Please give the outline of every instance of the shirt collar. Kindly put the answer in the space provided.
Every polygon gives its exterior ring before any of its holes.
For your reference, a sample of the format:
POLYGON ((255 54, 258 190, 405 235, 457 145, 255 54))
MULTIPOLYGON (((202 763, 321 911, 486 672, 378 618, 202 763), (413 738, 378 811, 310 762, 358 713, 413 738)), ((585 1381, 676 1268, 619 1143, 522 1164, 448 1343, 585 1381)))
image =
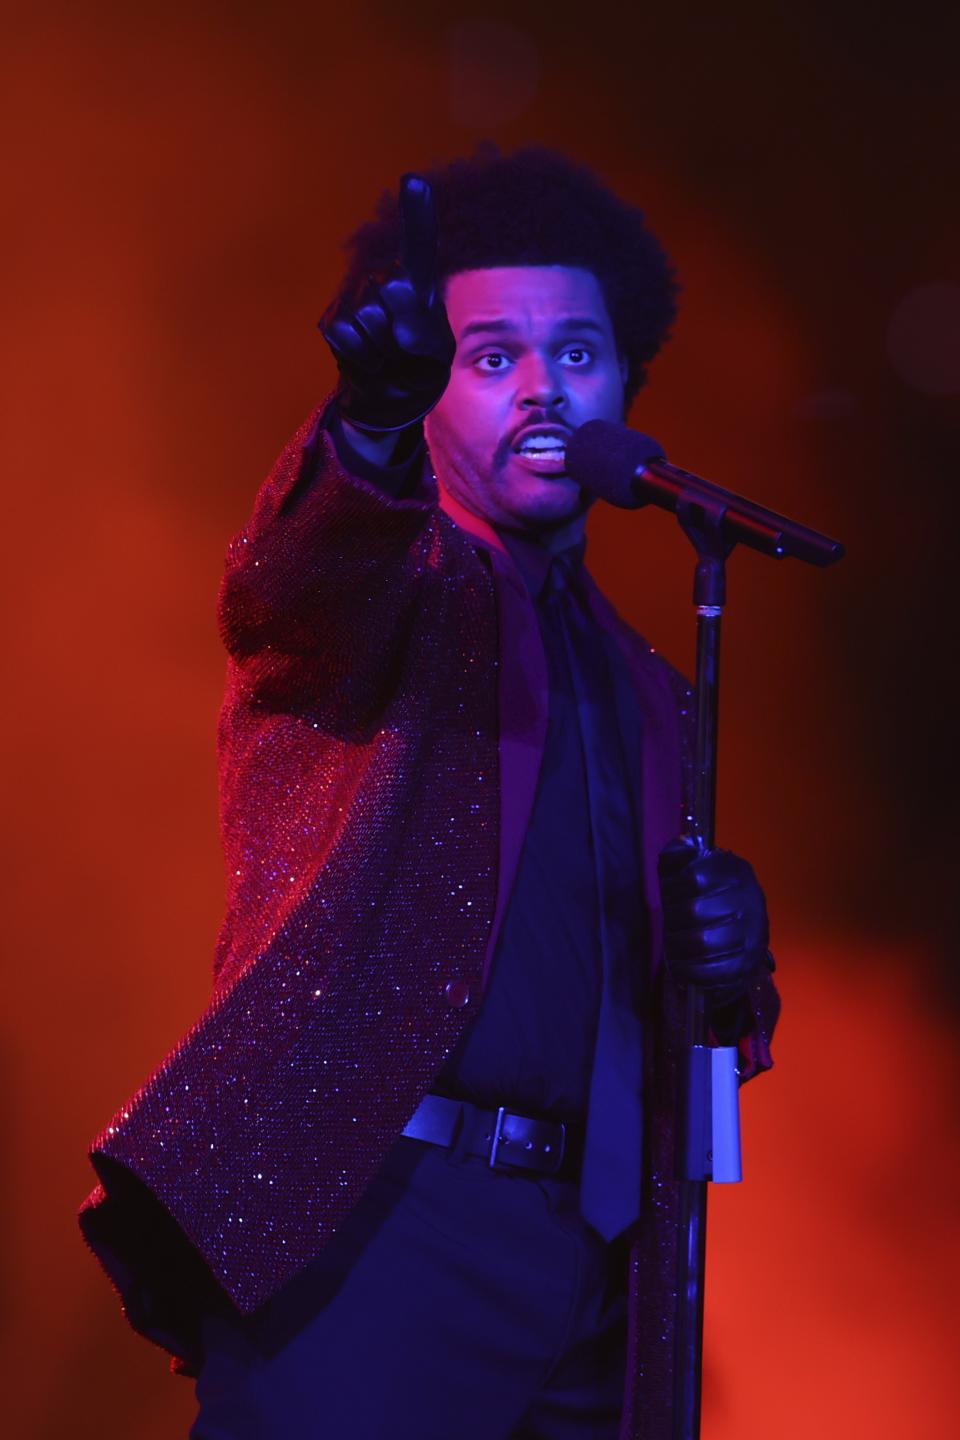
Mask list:
POLYGON ((557 561, 564 561, 575 574, 582 568, 587 541, 585 536, 564 550, 554 553, 537 543, 509 532, 503 532, 503 540, 521 575, 533 600, 537 601, 541 596, 552 567, 557 561))

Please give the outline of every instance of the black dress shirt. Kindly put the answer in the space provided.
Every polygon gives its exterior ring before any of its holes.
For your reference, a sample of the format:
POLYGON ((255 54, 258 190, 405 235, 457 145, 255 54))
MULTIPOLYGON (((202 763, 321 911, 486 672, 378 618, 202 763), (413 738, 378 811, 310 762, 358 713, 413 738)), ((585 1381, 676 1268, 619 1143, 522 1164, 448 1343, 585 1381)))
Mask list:
MULTIPOLYGON (((502 538, 521 572, 537 608, 548 667, 549 707, 543 762, 514 886, 503 921, 488 986, 476 1019, 434 1084, 435 1091, 491 1107, 505 1104, 521 1112, 582 1122, 586 1117, 602 975, 602 956, 597 909, 597 882, 592 845, 585 762, 573 682, 560 625, 542 599, 551 557, 543 548, 504 534, 502 538)), ((597 628, 597 644, 607 649, 616 685, 629 684, 609 639, 597 628)), ((582 541, 567 554, 581 564, 586 541, 582 541)))

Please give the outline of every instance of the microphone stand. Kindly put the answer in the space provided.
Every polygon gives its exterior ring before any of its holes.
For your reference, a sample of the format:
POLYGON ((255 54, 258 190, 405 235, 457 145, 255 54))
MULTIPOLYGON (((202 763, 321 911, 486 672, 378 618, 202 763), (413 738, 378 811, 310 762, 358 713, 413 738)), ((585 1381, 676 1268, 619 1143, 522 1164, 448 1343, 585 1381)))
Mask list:
MULTIPOLYGON (((707 1184, 714 1174, 711 1067, 705 999, 702 991, 690 986, 687 995, 687 1065, 680 1127, 682 1162, 680 1192, 678 1306, 676 1321, 673 1422, 674 1440, 697 1440, 700 1434, 704 1289, 706 1250, 707 1184)), ((694 601, 697 617, 696 677, 696 716, 692 826, 708 849, 715 845, 715 829, 721 623, 726 596, 725 561, 735 545, 721 533, 725 506, 719 501, 701 498, 695 510, 688 495, 678 498, 676 511, 682 528, 696 548, 697 558, 694 580, 694 601)), ((739 1180, 739 1127, 736 1121, 735 1176, 739 1180)))
MULTIPOLYGON (((845 552, 840 542, 667 462, 659 442, 622 424, 596 419, 577 427, 567 444, 567 472, 586 489, 620 507, 630 510, 651 504, 674 513, 697 553, 694 593, 697 620, 695 780, 690 823, 708 849, 715 843, 715 825, 720 641, 725 594, 725 562, 738 542, 775 559, 791 557, 822 567, 838 561, 845 552)), ((704 994, 695 987, 687 988, 687 1065, 681 1088, 678 1132, 682 1141, 678 1157, 680 1198, 672 1440, 698 1440, 700 1429, 707 1183, 741 1180, 736 1046, 710 1046, 704 994)))
MULTIPOLYGON (((678 1252, 678 1289, 674 1361, 673 1440, 699 1440, 701 1412, 703 1315, 708 1182, 741 1180, 736 1047, 710 1047, 705 999, 702 991, 690 986, 687 996, 687 1067, 680 1099, 680 1218, 678 1252)), ((670 492, 670 505, 697 553, 693 598, 697 616, 696 694, 697 698, 692 827, 709 849, 715 841, 717 752, 721 623, 726 596, 725 562, 739 539, 777 559, 789 554, 823 565, 842 557, 843 548, 837 543, 742 500, 688 473, 652 461, 643 467, 644 479, 670 492)))

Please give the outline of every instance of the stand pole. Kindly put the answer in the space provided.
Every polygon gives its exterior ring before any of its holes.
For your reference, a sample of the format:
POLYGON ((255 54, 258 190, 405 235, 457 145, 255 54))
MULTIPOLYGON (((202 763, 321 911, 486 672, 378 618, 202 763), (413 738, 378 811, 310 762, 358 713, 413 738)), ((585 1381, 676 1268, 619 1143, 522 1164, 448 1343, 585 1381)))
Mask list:
MULTIPOLYGON (((687 995, 688 1062, 679 1131, 682 1137, 678 1263, 678 1291, 675 1347, 673 1440, 700 1440, 704 1287, 706 1249, 707 1181, 712 1172, 711 1078, 706 1007, 703 993, 692 986, 687 995)), ((692 826, 706 848, 714 846, 715 826, 721 622, 725 600, 725 559, 734 546, 722 537, 723 506, 709 507, 700 496, 695 504, 681 500, 676 507, 682 526, 698 551, 693 593, 697 616, 696 695, 697 699, 694 788, 692 826)))

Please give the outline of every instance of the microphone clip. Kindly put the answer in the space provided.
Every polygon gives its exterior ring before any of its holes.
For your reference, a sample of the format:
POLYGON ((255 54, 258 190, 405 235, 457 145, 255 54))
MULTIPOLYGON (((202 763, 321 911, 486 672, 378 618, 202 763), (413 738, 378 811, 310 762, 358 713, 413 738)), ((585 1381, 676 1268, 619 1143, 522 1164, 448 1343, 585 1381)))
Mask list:
POLYGON ((697 562, 694 578, 693 597, 698 614, 718 614, 726 602, 725 562, 738 541, 724 533, 723 523, 729 507, 723 499, 684 489, 677 498, 675 513, 682 529, 696 550, 697 562))

